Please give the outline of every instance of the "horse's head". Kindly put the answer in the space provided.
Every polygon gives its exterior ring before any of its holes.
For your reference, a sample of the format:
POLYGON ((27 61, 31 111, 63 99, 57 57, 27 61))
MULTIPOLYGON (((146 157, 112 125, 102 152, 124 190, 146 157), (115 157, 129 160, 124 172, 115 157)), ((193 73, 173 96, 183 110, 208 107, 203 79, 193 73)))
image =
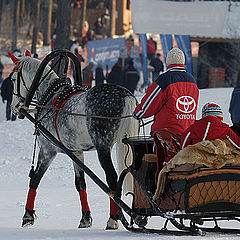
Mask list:
POLYGON ((26 52, 25 56, 18 58, 13 55, 13 54, 9 53, 9 55, 15 65, 13 75, 12 73, 13 89, 13 96, 11 106, 13 110, 14 114, 18 112, 18 107, 24 103, 26 97, 33 80, 35 75, 35 73, 40 63, 40 61, 31 57, 30 51, 26 51, 26 52))
MULTIPOLYGON (((30 52, 28 51, 27 50, 25 56, 18 58, 13 55, 13 54, 9 53, 9 55, 15 65, 14 72, 12 75, 13 85, 13 97, 11 107, 14 113, 17 114, 19 111, 19 107, 23 105, 26 99, 26 97, 30 88, 32 84, 37 71, 41 63, 41 61, 35 58, 32 58, 30 52)), ((49 71, 50 67, 48 65, 45 71, 49 71)), ((57 74, 53 73, 51 73, 55 76, 57 74)))

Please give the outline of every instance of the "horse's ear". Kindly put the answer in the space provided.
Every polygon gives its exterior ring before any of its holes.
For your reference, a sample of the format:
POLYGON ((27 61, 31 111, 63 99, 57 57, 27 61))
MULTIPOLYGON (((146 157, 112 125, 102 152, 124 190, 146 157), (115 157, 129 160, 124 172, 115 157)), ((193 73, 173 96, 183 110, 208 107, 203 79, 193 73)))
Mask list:
POLYGON ((15 65, 18 63, 19 59, 12 54, 13 53, 8 52, 9 57, 10 57, 15 65))
POLYGON ((32 57, 31 56, 31 55, 30 51, 26 50, 25 55, 26 56, 32 57))

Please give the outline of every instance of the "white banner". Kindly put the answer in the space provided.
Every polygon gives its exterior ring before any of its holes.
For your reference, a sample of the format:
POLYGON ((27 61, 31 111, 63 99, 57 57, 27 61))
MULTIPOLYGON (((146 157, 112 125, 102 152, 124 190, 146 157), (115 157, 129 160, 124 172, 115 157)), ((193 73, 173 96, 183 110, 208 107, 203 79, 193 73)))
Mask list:
POLYGON ((231 26, 234 20, 240 18, 240 7, 235 3, 225 2, 214 2, 216 1, 208 2, 204 1, 186 2, 179 2, 155 0, 132 0, 132 23, 134 32, 138 33, 169 34, 189 35, 197 37, 224 38, 236 38, 240 36, 240 31, 236 32, 236 24, 238 24, 238 30, 239 28, 239 22, 235 23, 235 27, 231 32, 231 26), (230 6, 236 11, 229 11, 230 6), (228 27, 228 31, 226 31, 226 24, 228 27), (235 9, 238 8, 238 11, 235 9))

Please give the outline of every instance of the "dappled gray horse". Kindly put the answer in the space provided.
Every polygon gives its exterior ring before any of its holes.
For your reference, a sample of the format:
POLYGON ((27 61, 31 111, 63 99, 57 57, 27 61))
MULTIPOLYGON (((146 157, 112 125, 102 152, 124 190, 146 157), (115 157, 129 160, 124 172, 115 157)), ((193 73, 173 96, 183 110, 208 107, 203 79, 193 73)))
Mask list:
MULTIPOLYGON (((120 168, 124 167, 124 147, 121 141, 124 136, 137 136, 140 123, 131 117, 126 118, 112 119, 110 117, 117 117, 132 115, 137 103, 136 99, 127 89, 114 85, 105 84, 94 87, 85 92, 80 90, 71 94, 63 102, 59 102, 59 98, 66 86, 70 84, 67 80, 59 79, 56 73, 47 65, 44 71, 43 75, 50 71, 46 78, 39 86, 35 94, 37 102, 47 107, 57 106, 60 110, 43 108, 38 109, 38 113, 35 116, 47 130, 51 132, 62 144, 70 150, 82 161, 84 161, 83 151, 97 150, 98 158, 106 176, 106 181, 110 189, 115 192, 116 191, 117 175, 111 159, 111 151, 113 146, 117 141, 119 150, 117 155, 120 168), (62 110, 73 113, 84 114, 87 116, 79 116, 68 114, 62 110), (109 117, 108 119, 90 117, 90 115, 102 116, 109 117)), ((37 166, 30 174, 30 181, 25 213, 23 217, 23 226, 34 224, 34 205, 36 194, 36 190, 44 174, 55 157, 61 150, 40 134, 38 138, 39 152, 37 166)), ((18 71, 13 74, 14 88, 14 94, 12 104, 13 111, 18 115, 18 111, 25 99, 41 61, 28 56, 17 58, 10 54, 13 61, 16 65, 18 71), (17 82, 17 75, 19 78, 17 82)), ((84 228, 92 226, 92 220, 90 208, 88 203, 84 173, 76 163, 73 163, 75 174, 75 184, 76 188, 79 193, 82 210, 82 217, 80 221, 79 228, 84 228)), ((106 229, 118 229, 118 217, 115 202, 110 198, 110 215, 106 229)))

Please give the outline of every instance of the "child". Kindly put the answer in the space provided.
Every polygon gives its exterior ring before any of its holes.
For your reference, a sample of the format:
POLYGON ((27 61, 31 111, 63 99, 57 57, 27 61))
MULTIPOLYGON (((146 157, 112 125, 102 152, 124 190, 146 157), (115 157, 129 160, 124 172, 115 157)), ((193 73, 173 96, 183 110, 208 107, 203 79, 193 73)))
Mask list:
POLYGON ((222 122, 223 118, 223 113, 219 105, 218 105, 214 103, 206 103, 202 109, 202 117, 200 120, 196 120, 194 124, 192 125, 182 134, 181 139, 180 148, 182 149, 188 145, 191 144, 191 145, 201 141, 208 140, 219 139, 223 140, 228 139, 230 143, 232 143, 236 148, 240 149, 240 137, 237 136, 228 125, 222 122))

